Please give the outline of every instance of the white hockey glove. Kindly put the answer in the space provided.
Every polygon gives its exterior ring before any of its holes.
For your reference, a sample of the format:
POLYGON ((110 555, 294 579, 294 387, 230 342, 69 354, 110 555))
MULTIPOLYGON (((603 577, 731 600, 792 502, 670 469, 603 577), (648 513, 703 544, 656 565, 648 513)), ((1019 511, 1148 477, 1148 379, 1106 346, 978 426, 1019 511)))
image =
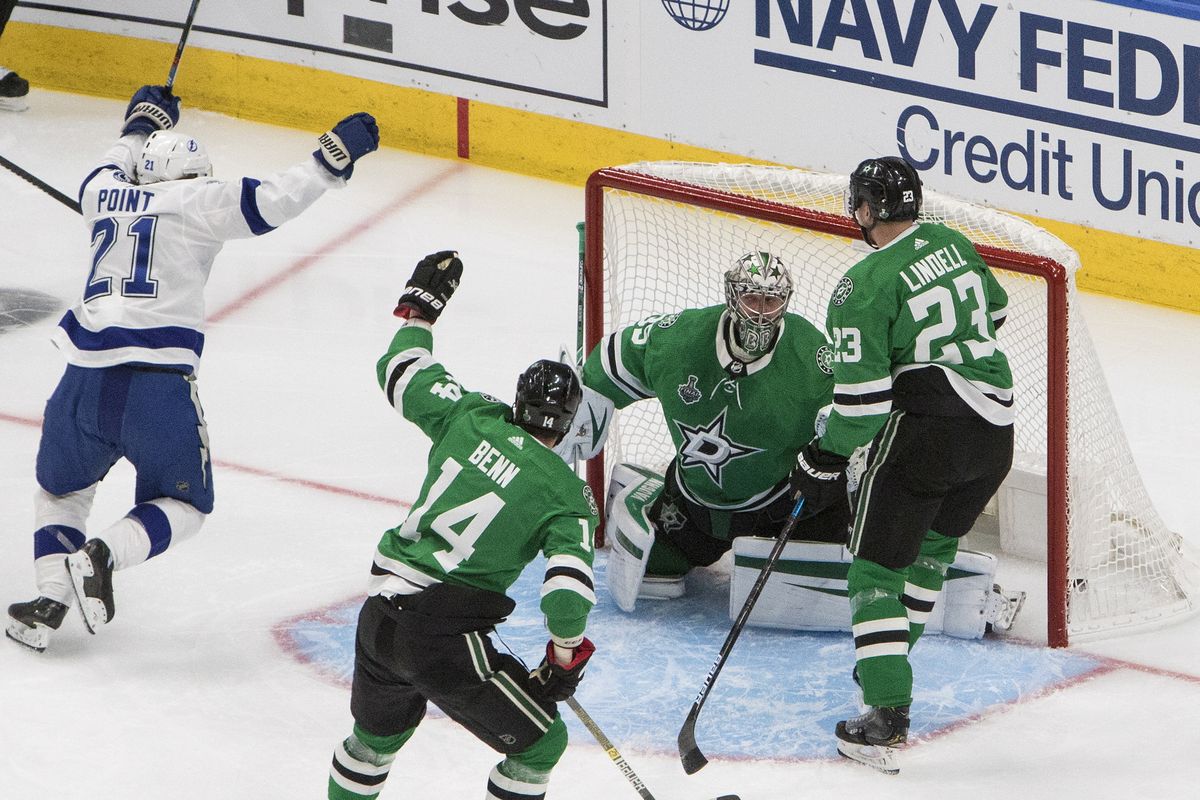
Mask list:
POLYGON ((613 402, 606 397, 583 385, 583 397, 577 410, 570 430, 553 449, 567 464, 574 464, 581 460, 587 460, 597 455, 604 446, 615 410, 613 402))

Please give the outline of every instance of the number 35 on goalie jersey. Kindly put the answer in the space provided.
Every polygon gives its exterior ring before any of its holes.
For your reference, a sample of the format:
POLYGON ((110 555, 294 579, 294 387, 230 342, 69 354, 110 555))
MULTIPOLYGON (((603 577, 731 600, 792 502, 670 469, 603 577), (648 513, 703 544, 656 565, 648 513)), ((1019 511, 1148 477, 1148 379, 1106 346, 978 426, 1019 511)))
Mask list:
POLYGON ((504 593, 540 551, 547 559, 541 606, 551 633, 568 639, 581 634, 595 599, 592 569, 597 510, 590 489, 558 455, 511 422, 508 405, 492 397, 464 389, 432 355, 432 332, 425 326, 407 325, 397 333, 387 353, 378 362, 378 380, 394 408, 431 438, 427 473, 416 502, 404 523, 384 534, 377 549, 370 592, 395 591, 412 592, 412 586, 441 581, 504 593))

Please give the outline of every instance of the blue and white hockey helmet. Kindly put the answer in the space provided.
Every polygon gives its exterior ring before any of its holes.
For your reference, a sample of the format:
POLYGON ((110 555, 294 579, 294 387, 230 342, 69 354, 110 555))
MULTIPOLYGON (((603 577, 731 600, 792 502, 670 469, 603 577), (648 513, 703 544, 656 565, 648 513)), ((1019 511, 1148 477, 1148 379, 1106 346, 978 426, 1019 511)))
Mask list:
POLYGON ((210 158, 204 146, 194 138, 178 132, 160 130, 151 134, 145 143, 135 168, 137 182, 141 185, 160 182, 212 176, 212 168, 210 158))

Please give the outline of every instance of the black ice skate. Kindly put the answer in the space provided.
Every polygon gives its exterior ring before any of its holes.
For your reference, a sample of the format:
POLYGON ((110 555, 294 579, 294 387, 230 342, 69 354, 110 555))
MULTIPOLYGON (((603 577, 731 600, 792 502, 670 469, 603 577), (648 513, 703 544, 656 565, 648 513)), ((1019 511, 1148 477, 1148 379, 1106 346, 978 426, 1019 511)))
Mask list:
POLYGON ((101 539, 88 540, 77 552, 65 557, 80 610, 88 631, 94 634, 98 627, 111 621, 115 613, 112 583, 113 561, 110 549, 101 539))
POLYGON ((906 743, 909 726, 909 706, 893 707, 872 707, 863 715, 838 723, 836 727, 837 749, 842 756, 874 768, 887 774, 898 774, 897 751, 906 743))
POLYGON ((29 107, 25 99, 29 92, 29 82, 14 72, 0 67, 0 110, 23 111, 29 107))
POLYGON ((5 634, 11 639, 38 652, 43 652, 47 647, 51 632, 59 628, 68 609, 67 605, 46 597, 41 596, 31 601, 11 604, 8 608, 9 618, 5 634))

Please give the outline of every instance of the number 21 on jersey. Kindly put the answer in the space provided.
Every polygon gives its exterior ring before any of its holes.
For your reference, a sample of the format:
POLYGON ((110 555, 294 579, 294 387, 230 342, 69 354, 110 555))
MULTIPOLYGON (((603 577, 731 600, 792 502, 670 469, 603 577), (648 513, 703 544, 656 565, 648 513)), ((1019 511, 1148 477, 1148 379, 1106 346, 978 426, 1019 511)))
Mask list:
MULTIPOLYGON (((136 218, 129 224, 126 235, 134 240, 131 260, 126 277, 120 280, 120 295, 126 297, 156 298, 158 291, 158 281, 151 278, 153 264, 154 240, 158 217, 154 215, 145 215, 136 218)), ((93 225, 91 241, 93 250, 92 265, 83 296, 84 302, 113 294, 113 277, 97 277, 102 264, 118 240, 120 223, 112 217, 102 217, 93 225)), ((118 271, 122 265, 116 265, 118 271)))

